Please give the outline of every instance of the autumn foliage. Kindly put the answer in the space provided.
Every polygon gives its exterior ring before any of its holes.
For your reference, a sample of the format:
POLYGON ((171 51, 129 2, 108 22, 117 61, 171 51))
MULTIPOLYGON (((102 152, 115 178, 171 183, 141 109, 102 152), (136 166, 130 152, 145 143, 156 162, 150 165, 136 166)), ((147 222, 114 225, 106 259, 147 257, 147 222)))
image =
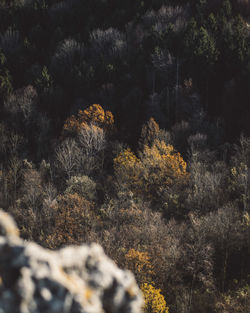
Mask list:
POLYGON ((131 248, 125 256, 126 263, 126 267, 134 273, 143 293, 144 299, 144 306, 143 311, 146 313, 169 313, 164 297, 161 293, 161 290, 154 287, 154 283, 152 280, 152 276, 155 274, 154 271, 150 256, 149 256, 148 252, 144 251, 139 251, 131 248), (151 282, 153 283, 147 283, 151 282))
POLYGON ((149 304, 144 308, 148 312, 161 312, 152 303, 156 288, 160 288, 171 313, 248 313, 250 297, 250 74, 250 0, 157 0, 153 1, 75 0, 0 0, 0 208, 14 215, 23 237, 53 249, 66 245, 92 241, 100 243, 111 258, 134 273, 139 285, 146 284, 143 289, 149 304))
POLYGON ((141 285, 141 289, 143 293, 144 299, 144 307, 143 309, 145 313, 169 313, 169 311, 165 300, 163 295, 161 294, 161 290, 154 287, 153 284, 145 283, 141 285))
POLYGON ((138 157, 129 149, 122 151, 114 160, 114 168, 117 179, 134 192, 143 193, 147 192, 153 194, 157 188, 168 188, 175 184, 183 183, 188 177, 186 169, 186 163, 178 152, 177 153, 172 145, 168 145, 163 141, 155 140, 152 146, 145 145, 140 157, 138 157))
POLYGON ((137 280, 142 283, 151 280, 153 273, 154 275, 153 267, 150 261, 150 257, 148 253, 143 251, 141 252, 132 248, 132 249, 129 250, 125 256, 126 264, 127 268, 131 270, 136 276, 137 280))
POLYGON ((114 168, 116 176, 120 179, 121 183, 124 183, 134 189, 138 189, 138 186, 140 183, 142 164, 140 159, 136 157, 136 155, 128 148, 121 152, 114 160, 114 168))
POLYGON ((104 109, 98 104, 94 104, 84 110, 79 110, 77 116, 73 115, 71 117, 67 119, 64 125, 64 130, 70 132, 77 133, 79 132, 89 124, 94 124, 99 127, 102 128, 107 129, 107 130, 112 128, 114 124, 114 119, 113 114, 109 111, 104 111, 104 109))
POLYGON ((50 229, 50 233, 45 240, 47 244, 50 248, 55 248, 63 246, 67 244, 76 244, 80 242, 86 241, 86 234, 90 231, 96 217, 94 214, 93 209, 92 203, 84 198, 77 194, 68 194, 57 196, 56 203, 52 209, 53 211, 53 217, 50 221, 51 224, 50 229))
POLYGON ((165 184, 168 185, 174 181, 186 178, 187 174, 186 169, 186 163, 181 156, 180 153, 176 152, 172 145, 168 145, 163 141, 156 140, 152 147, 145 146, 144 150, 142 154, 142 158, 144 166, 148 169, 148 176, 152 176, 156 183, 165 179, 165 184))

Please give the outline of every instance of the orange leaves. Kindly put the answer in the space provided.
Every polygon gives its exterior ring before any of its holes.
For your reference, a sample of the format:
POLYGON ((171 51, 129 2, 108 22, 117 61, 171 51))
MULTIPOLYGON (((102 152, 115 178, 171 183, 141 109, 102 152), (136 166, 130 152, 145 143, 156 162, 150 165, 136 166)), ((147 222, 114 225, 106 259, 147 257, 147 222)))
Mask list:
POLYGON ((77 133, 81 131, 82 128, 91 123, 101 128, 107 129, 107 130, 112 128, 114 124, 114 119, 113 114, 109 111, 105 112, 103 108, 98 104, 93 104, 88 108, 83 111, 79 109, 77 116, 72 115, 69 119, 67 119, 64 125, 64 130, 77 133))
POLYGON ((78 133, 81 129, 83 126, 81 122, 73 115, 71 117, 67 119, 64 125, 63 129, 66 131, 74 132, 78 133))
POLYGON ((147 283, 152 280, 152 275, 154 274, 153 267, 150 261, 150 258, 147 252, 141 252, 136 250, 132 248, 127 253, 125 256, 127 268, 131 270, 135 274, 138 281, 141 285, 141 291, 143 292, 144 300, 144 304, 143 311, 146 313, 169 313, 167 305, 163 295, 161 294, 161 290, 154 287, 154 283, 147 283))
POLYGON ((108 125, 112 126, 114 123, 114 119, 113 115, 110 111, 106 111, 105 114, 105 124, 108 125))
POLYGON ((147 282, 152 280, 152 276, 155 274, 153 268, 153 266, 151 262, 149 254, 146 252, 141 252, 132 248, 132 249, 129 250, 125 256, 126 267, 133 272, 136 277, 137 281, 139 284, 147 282))
POLYGON ((98 104, 93 104, 93 105, 83 111, 79 111, 79 118, 86 122, 92 122, 97 124, 101 124, 104 122, 105 118, 105 113, 102 107, 98 104))
POLYGON ((83 241, 85 236, 91 229, 91 225, 94 221, 96 217, 95 216, 92 209, 92 203, 77 194, 70 194, 66 193, 68 194, 61 195, 57 197, 57 201, 53 209, 54 217, 54 224, 50 235, 46 239, 47 244, 51 248, 59 247, 63 245, 70 244, 78 244, 83 241))
POLYGON ((142 272, 150 273, 148 272, 152 273, 153 266, 152 265, 150 262, 150 258, 147 252, 140 252, 132 248, 128 252, 125 256, 126 261, 129 269, 130 269, 134 272, 144 273, 142 272))

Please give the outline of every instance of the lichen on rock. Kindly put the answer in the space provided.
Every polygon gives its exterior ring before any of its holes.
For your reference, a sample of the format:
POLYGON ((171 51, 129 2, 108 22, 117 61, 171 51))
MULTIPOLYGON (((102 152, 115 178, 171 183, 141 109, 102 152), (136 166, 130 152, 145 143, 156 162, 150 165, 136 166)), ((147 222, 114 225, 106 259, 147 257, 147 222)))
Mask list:
POLYGON ((98 313, 141 313, 142 298, 140 291, 131 272, 119 269, 114 262, 107 257, 101 247, 96 244, 76 246, 71 246, 55 251, 47 250, 32 242, 24 242, 18 235, 18 231, 12 218, 0 210, 0 313, 98 313))

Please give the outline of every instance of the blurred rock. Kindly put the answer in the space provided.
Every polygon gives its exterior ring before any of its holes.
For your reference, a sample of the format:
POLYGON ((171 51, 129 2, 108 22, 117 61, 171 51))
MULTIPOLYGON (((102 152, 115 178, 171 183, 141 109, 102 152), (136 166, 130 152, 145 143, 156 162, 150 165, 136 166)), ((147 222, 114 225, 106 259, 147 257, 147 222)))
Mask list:
POLYGON ((104 253, 102 248, 96 244, 77 246, 70 246, 57 251, 53 251, 47 250, 32 242, 24 242, 18 235, 18 231, 12 218, 7 214, 0 210, 0 313, 72 313, 137 313, 141 312, 142 297, 138 287, 132 274, 128 271, 120 270, 104 253))

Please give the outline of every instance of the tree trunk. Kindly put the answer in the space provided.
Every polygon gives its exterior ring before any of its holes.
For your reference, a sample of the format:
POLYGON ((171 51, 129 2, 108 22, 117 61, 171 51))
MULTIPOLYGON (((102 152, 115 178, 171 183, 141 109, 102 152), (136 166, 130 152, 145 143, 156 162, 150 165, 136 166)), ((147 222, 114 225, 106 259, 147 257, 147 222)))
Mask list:
POLYGON ((225 286, 226 274, 227 270, 228 256, 228 247, 226 246, 225 256, 223 266, 223 270, 222 285, 222 292, 226 291, 225 290, 225 286))
POLYGON ((194 277, 194 276, 193 274, 192 281, 190 291, 189 300, 187 313, 190 313, 191 311, 192 300, 193 292, 194 277))

